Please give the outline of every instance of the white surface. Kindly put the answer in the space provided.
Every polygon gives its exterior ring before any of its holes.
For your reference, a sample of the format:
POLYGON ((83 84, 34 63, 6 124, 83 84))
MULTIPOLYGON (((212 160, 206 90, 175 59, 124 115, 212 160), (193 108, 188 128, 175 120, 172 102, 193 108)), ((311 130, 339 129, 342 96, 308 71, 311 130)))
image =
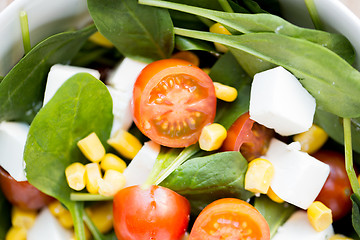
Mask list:
POLYGON ((313 227, 311 226, 305 211, 299 210, 294 213, 284 224, 284 225, 279 228, 277 232, 271 240, 325 240, 329 239, 333 234, 334 236, 334 231, 332 225, 331 225, 326 229, 324 231, 320 232, 315 231, 313 227))
POLYGON ((23 154, 28 132, 29 130, 29 126, 27 123, 11 122, 0 122, 0 164, 15 180, 20 181, 25 181, 27 180, 24 169, 25 165, 23 158, 23 154))
POLYGON ((99 71, 91 69, 79 67, 70 66, 66 65, 56 64, 52 66, 48 75, 45 91, 44 96, 43 106, 45 106, 47 102, 51 99, 59 88, 60 88, 62 84, 66 82, 69 78, 78 73, 84 73, 82 72, 88 73, 92 75, 99 80, 100 76, 100 75, 99 71))
POLYGON ((288 145, 274 138, 273 138, 270 143, 269 149, 264 157, 272 163, 274 167, 274 176, 271 183, 271 187, 275 194, 285 201, 303 209, 307 209, 316 198, 323 186, 330 172, 330 167, 326 164, 318 160, 304 152, 301 152, 299 143, 294 143, 288 145))
POLYGON ((125 187, 144 184, 148 177, 151 171, 157 157, 160 151, 160 145, 154 142, 150 141, 144 144, 144 145, 138 153, 132 160, 124 172, 124 175, 126 179, 126 183, 125 187))
POLYGON ((278 67, 256 74, 255 75, 251 87, 250 102, 250 106, 249 110, 250 118, 263 125, 274 130, 278 133, 284 136, 288 136, 307 131, 312 125, 316 105, 315 100, 300 83, 296 77, 282 67, 278 67))

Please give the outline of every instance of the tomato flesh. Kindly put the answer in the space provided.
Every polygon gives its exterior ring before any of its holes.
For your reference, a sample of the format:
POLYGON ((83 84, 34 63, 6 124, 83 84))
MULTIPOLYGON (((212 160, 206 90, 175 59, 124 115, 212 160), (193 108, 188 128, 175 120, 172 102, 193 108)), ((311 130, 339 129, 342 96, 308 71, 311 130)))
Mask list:
POLYGON ((183 60, 175 59, 167 59, 154 62, 145 67, 135 82, 133 96, 133 110, 134 122, 143 133, 152 140, 162 145, 170 147, 186 147, 196 142, 200 136, 201 130, 205 125, 212 123, 215 117, 216 107, 216 101, 215 90, 212 82, 208 75, 200 69, 183 60))

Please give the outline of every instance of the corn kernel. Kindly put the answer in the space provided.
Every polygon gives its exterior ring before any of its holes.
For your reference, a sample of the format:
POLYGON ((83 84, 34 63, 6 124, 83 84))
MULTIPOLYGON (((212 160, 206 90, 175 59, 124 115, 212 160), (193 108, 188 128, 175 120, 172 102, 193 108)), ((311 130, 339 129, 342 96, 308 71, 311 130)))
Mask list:
POLYGON ((116 170, 122 173, 125 169, 127 167, 126 163, 122 159, 115 155, 111 153, 107 153, 109 154, 106 154, 103 160, 101 161, 100 166, 104 171, 109 170, 109 169, 116 170))
POLYGON ((73 227, 73 220, 70 212, 66 209, 65 210, 65 211, 58 216, 57 217, 58 220, 61 225, 65 228, 69 229, 73 227))
POLYGON ((282 203, 285 201, 283 200, 277 195, 273 191, 271 187, 270 186, 267 192, 267 196, 273 201, 278 203, 282 203))
POLYGON ((274 175, 274 168, 271 162, 265 159, 259 158, 257 158, 253 160, 248 164, 248 168, 245 177, 245 189, 251 191, 251 192, 260 193, 266 194, 267 193, 274 175))
POLYGON ((211 151, 219 149, 226 138, 227 136, 227 132, 225 128, 221 125, 217 123, 213 123, 213 124, 208 125, 203 128, 199 139, 199 144, 201 149, 207 151, 211 151))
POLYGON ((75 162, 70 165, 65 169, 65 173, 68 185, 69 185, 69 187, 77 191, 79 191, 85 188, 85 166, 82 164, 78 162, 75 162))
POLYGON ((98 181, 99 189, 99 194, 103 195, 104 196, 114 196, 117 192, 123 188, 124 188, 126 181, 125 177, 122 173, 115 170, 110 170, 105 171, 104 177, 103 179, 99 179, 98 181))
POLYGON ((25 229, 21 227, 16 227, 14 226, 10 228, 6 235, 5 240, 26 240, 26 237, 27 233, 26 229, 25 229))
POLYGON ((77 144, 82 153, 84 154, 86 158, 93 162, 98 162, 104 157, 105 153, 105 149, 95 132, 93 132, 86 137, 80 140, 77 144))
POLYGON ((332 214, 331 210, 322 203, 319 201, 314 201, 307 210, 308 220, 309 218, 310 223, 315 230, 319 232, 323 231, 324 230, 329 227, 332 223, 332 214))
POLYGON ((48 206, 49 211, 50 211, 54 217, 58 217, 59 216, 65 212, 68 211, 59 201, 55 201, 51 202, 48 206))
MULTIPOLYGON (((222 34, 231 35, 231 34, 224 26, 219 23, 215 23, 210 27, 209 31, 213 33, 217 33, 222 34)), ((228 51, 228 49, 227 47, 223 45, 218 43, 214 43, 215 47, 218 52, 223 52, 223 53, 228 51)))
POLYGON ((294 136, 293 140, 299 142, 301 145, 301 150, 310 154, 314 153, 317 151, 324 145, 328 138, 327 134, 323 129, 316 125, 312 125, 312 126, 308 131, 298 134, 294 136))
POLYGON ((134 158, 135 156, 142 147, 142 145, 140 141, 134 136, 130 133, 121 129, 120 130, 116 132, 114 136, 110 138, 107 142, 111 146, 116 150, 123 156, 130 159, 134 158))
POLYGON ((171 56, 171 58, 180 59, 187 61, 193 64, 193 65, 198 67, 200 63, 199 57, 197 55, 190 51, 179 51, 171 56))
POLYGON ((353 239, 340 234, 336 234, 332 236, 328 239, 331 240, 353 240, 353 239))
POLYGON ((14 206, 12 209, 12 213, 11 220, 13 226, 22 228, 27 229, 31 228, 35 221, 37 214, 38 213, 34 210, 25 210, 14 206))
POLYGON ((220 83, 216 82, 212 83, 214 84, 216 97, 221 100, 228 102, 232 102, 237 98, 238 94, 236 88, 230 86, 224 85, 220 83))
POLYGON ((98 193, 99 186, 98 184, 98 180, 102 178, 101 174, 100 167, 98 163, 90 163, 85 165, 86 171, 85 175, 86 185, 86 189, 87 189, 89 193, 96 194, 98 193))
POLYGON ((113 227, 113 206, 112 202, 108 202, 104 203, 98 204, 86 209, 87 212, 90 218, 99 231, 104 234, 110 231, 113 227))
POLYGON ((112 48, 114 45, 106 38, 99 32, 98 32, 94 33, 94 34, 90 36, 89 40, 101 46, 108 48, 112 48))

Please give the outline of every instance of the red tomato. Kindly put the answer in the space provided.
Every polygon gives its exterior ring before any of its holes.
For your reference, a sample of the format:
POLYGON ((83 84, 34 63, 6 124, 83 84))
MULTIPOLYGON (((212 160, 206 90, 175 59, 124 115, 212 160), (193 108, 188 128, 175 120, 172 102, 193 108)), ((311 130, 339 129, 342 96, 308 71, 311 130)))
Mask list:
POLYGON ((213 122, 216 111, 216 101, 215 90, 211 79, 204 71, 188 62, 178 59, 166 59, 153 62, 145 67, 138 77, 135 83, 133 93, 133 113, 134 121, 138 128, 148 137, 152 140, 162 145, 170 147, 185 147, 197 142, 203 127, 213 122))
POLYGON ((346 172, 345 165, 345 160, 344 155, 338 152, 333 151, 329 150, 321 150, 314 154, 313 155, 314 157, 330 166, 330 174, 317 198, 317 200, 323 203, 332 210, 333 220, 335 221, 343 217, 349 213, 351 209, 352 203, 350 197, 352 193, 351 185, 346 172))
POLYGON ((140 186, 132 186, 121 190, 115 195, 113 203, 114 227, 116 235, 119 240, 174 240, 181 239, 185 232, 188 224, 190 211, 190 205, 187 199, 169 189, 162 187, 153 185, 145 189, 140 186))
POLYGON ((12 177, 2 168, 0 166, 0 185, 1 189, 5 196, 11 204, 19 207, 25 209, 32 210, 36 210, 41 208, 45 206, 55 199, 43 193, 36 188, 27 181, 18 182, 12 177))
POLYGON ((249 161, 265 154, 268 147, 271 139, 274 135, 273 130, 267 128, 255 122, 255 121, 251 119, 248 112, 240 116, 232 125, 228 130, 228 134, 222 146, 222 151, 240 151, 245 158, 249 161))
POLYGON ((234 240, 245 240, 249 239, 256 240, 270 240, 270 229, 264 217, 250 204, 239 199, 231 198, 225 198, 223 199, 217 200, 205 207, 195 221, 188 240, 217 240, 221 239, 234 240))

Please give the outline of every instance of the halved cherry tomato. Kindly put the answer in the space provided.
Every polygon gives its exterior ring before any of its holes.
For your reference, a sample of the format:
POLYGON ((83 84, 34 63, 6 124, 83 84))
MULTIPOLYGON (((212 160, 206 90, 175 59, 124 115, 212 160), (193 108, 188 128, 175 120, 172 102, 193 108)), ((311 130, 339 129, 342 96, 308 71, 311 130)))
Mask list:
POLYGON ((242 200, 233 198, 225 198, 217 200, 206 206, 196 219, 191 231, 189 238, 189 240, 220 240, 218 239, 245 240, 249 239, 256 240, 270 240, 270 230, 265 218, 261 215, 259 211, 250 204, 242 200))
POLYGON ((2 191, 7 199, 11 204, 19 207, 23 209, 32 210, 36 210, 41 208, 45 206, 55 199, 43 193, 36 188, 27 181, 18 182, 12 177, 2 168, 0 166, 0 186, 2 191))
POLYGON ((240 151, 245 158, 249 161, 256 158, 261 156, 266 153, 268 147, 271 139, 274 135, 274 131, 263 126, 251 119, 248 112, 240 116, 232 125, 228 130, 228 134, 222 146, 222 151, 240 151))
POLYGON ((188 200, 170 189, 153 185, 147 188, 143 188, 139 186, 132 186, 121 190, 115 195, 113 203, 114 224, 114 228, 116 235, 119 240, 137 240, 141 239, 148 240, 174 240, 181 239, 185 232, 189 221, 190 207, 188 200))
POLYGON ((330 167, 330 174, 318 196, 317 200, 323 203, 332 210, 333 220, 335 221, 343 217, 349 213, 351 209, 352 203, 350 197, 352 190, 351 185, 346 172, 345 165, 345 159, 344 155, 338 152, 329 150, 321 150, 312 155, 317 159, 329 165, 330 167))
POLYGON ((216 99, 214 86, 209 76, 199 68, 186 61, 179 59, 166 59, 153 62, 144 68, 135 82, 133 94, 133 111, 134 121, 138 128, 148 137, 152 140, 162 145, 172 147, 185 147, 197 142, 203 127, 213 122, 216 111, 216 99))

